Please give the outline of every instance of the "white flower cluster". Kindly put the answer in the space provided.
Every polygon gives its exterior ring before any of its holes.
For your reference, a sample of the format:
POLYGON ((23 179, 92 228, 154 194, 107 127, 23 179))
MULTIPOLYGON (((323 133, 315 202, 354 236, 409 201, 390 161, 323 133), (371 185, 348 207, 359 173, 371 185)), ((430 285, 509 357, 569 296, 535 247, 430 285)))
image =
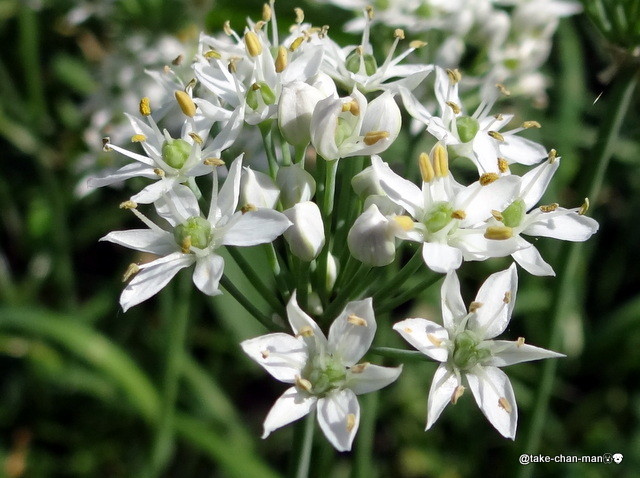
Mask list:
POLYGON ((357 395, 382 388, 397 379, 402 367, 386 368, 360 361, 372 344, 376 328, 374 313, 376 296, 361 299, 375 286, 357 275, 357 260, 374 272, 398 259, 396 251, 405 241, 421 243, 422 271, 447 274, 442 289, 444 327, 420 318, 405 319, 394 327, 410 343, 440 364, 430 393, 428 427, 432 425, 449 401, 456 403, 466 382, 484 413, 503 436, 515 437, 517 409, 509 381, 497 367, 560 355, 517 342, 493 341, 510 320, 517 287, 516 265, 489 277, 468 310, 462 303, 456 271, 464 262, 511 256, 525 270, 538 276, 554 273, 525 235, 584 242, 598 229, 597 222, 583 215, 587 207, 566 209, 556 204, 537 206, 561 161, 555 152, 519 135, 525 129, 541 126, 532 120, 507 130, 512 114, 490 113, 503 88, 483 88, 480 107, 468 114, 458 94, 459 71, 432 65, 400 65, 403 58, 424 44, 415 40, 403 54, 393 56, 405 32, 395 31, 393 47, 379 67, 366 37, 361 44, 341 48, 328 36, 328 28, 308 25, 300 8, 289 35, 280 40, 272 3, 264 6, 261 21, 249 22, 240 34, 225 23, 225 36, 202 35, 191 75, 168 90, 159 119, 146 96, 139 103, 139 115, 128 115, 139 153, 105 140, 103 146, 133 161, 91 183, 97 187, 142 177, 147 184, 120 206, 134 212, 146 228, 111 232, 102 239, 156 256, 151 262, 130 265, 120 302, 124 311, 158 293, 179 270, 194 265, 193 282, 205 295, 218 296, 225 267, 219 248, 272 243, 279 274, 288 277, 278 283, 278 302, 286 312, 295 336, 276 332, 243 342, 243 350, 277 379, 292 385, 276 403, 266 419, 264 435, 316 410, 321 429, 337 450, 349 450, 359 424, 357 395), (399 136, 402 120, 398 99, 436 145, 418 158, 420 185, 399 175, 380 157, 399 136), (224 161, 229 149, 251 130, 261 132, 268 161, 268 174, 243 165, 243 155, 224 161), (473 164, 479 173, 468 185, 455 180, 449 164, 454 160, 473 164), (413 92, 430 74, 434 79, 435 111, 418 101, 413 92), (341 310, 326 336, 308 313, 325 322, 341 310), (159 225, 137 209, 139 204, 150 205, 163 223, 159 225), (210 197, 204 199, 201 178, 211 177, 210 197), (354 156, 370 158, 371 166, 363 168, 354 156), (179 117, 179 128, 169 114, 168 104, 179 117), (521 176, 510 171, 516 169, 531 168, 521 176))

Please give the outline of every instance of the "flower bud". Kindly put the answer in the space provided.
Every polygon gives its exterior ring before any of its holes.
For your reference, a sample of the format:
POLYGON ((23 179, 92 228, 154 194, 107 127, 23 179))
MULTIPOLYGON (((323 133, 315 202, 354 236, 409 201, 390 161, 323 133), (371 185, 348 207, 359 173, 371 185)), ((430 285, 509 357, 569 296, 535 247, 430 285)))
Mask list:
POLYGON ((249 204, 258 207, 274 209, 276 205, 280 192, 269 176, 258 171, 254 171, 247 167, 243 167, 240 185, 240 191, 239 204, 242 206, 249 204))
POLYGON ((186 141, 182 139, 166 139, 162 145, 162 159, 170 166, 176 169, 182 168, 190 155, 192 146, 186 141))
POLYGON ((352 186, 357 195, 362 199, 364 199, 372 195, 383 195, 385 194, 380 185, 379 179, 372 166, 369 166, 353 177, 351 181, 352 186))
POLYGON ((315 193, 316 187, 316 182, 312 175, 303 168, 301 164, 295 164, 290 166, 284 166, 279 169, 276 178, 276 182, 280 190, 280 198, 284 208, 288 209, 298 203, 311 200, 315 193))
POLYGON ((291 208, 283 212, 293 224, 283 234, 290 247, 292 253, 301 259, 308 262, 314 259, 319 253, 324 245, 325 241, 323 223, 319 208, 316 204, 310 201, 307 201, 296 204, 291 208))
POLYGON ((300 81, 296 81, 284 86, 282 90, 278 107, 278 122, 282 135, 288 143, 297 146, 306 146, 310 141, 310 126, 312 114, 317 103, 325 97, 317 88, 300 81))
POLYGON ((395 239, 393 229, 386 217, 382 215, 374 203, 357 218, 349 232, 347 238, 349 249, 353 257, 362 262, 374 266, 384 266, 390 264, 395 259, 395 239))

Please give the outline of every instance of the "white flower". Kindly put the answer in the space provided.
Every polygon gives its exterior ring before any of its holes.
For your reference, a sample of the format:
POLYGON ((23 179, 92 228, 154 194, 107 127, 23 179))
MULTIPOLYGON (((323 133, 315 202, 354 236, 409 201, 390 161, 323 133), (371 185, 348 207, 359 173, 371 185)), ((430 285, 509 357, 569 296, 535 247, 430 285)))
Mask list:
POLYGON ((375 266, 384 266, 390 264, 395 259, 395 238, 394 221, 390 220, 381 213, 376 204, 371 204, 356 220, 349 231, 347 239, 349 249, 352 256, 363 263, 375 266))
POLYGON ((310 141, 310 130, 311 118, 316 105, 320 101, 328 96, 317 88, 301 81, 295 81, 283 87, 278 106, 278 125, 283 136, 289 144, 300 147, 304 147, 308 145, 310 141))
POLYGON ((383 367, 364 362, 358 363, 370 347, 376 330, 376 326, 371 298, 348 303, 344 310, 332 323, 327 339, 319 327, 298 305, 294 293, 287 306, 288 319, 295 335, 280 333, 269 334, 242 342, 242 349, 277 380, 294 385, 283 393, 273 406, 265 419, 263 439, 275 430, 292 422, 316 410, 320 427, 328 440, 339 451, 350 451, 359 424, 360 408, 356 395, 375 391, 395 381, 403 367, 383 367))
POLYGON ((505 437, 515 439, 517 423, 517 406, 513 390, 508 377, 498 368, 522 362, 564 356, 555 352, 525 344, 523 337, 515 341, 491 340, 505 330, 511 318, 517 289, 517 276, 515 263, 509 269, 491 275, 484 283, 467 311, 460 293, 460 285, 455 272, 448 273, 442 286, 441 299, 444 326, 423 318, 410 318, 397 323, 393 327, 401 336, 422 353, 440 363, 432 382, 428 400, 427 430, 433 425, 449 402, 455 404, 465 389, 463 383, 470 387, 477 404, 494 427, 505 437))
POLYGON ((304 201, 296 204, 291 208, 284 211, 284 213, 293 224, 283 234, 290 247, 292 254, 304 261, 310 262, 319 254, 325 243, 325 239, 323 222, 321 214, 317 204, 311 201, 304 201))
POLYGON ((391 93, 385 92, 369 103, 361 92, 354 88, 350 97, 344 98, 329 97, 317 103, 311 122, 311 142, 318 153, 326 160, 333 160, 346 157, 376 154, 386 150, 398 136, 401 125, 401 113, 391 93))
POLYGON ((301 163, 285 166, 281 166, 278 170, 276 178, 276 182, 280 190, 280 199, 284 208, 290 208, 300 202, 310 201, 314 196, 316 188, 316 183, 314 178, 310 173, 306 171, 301 163))
POLYGON ((136 275, 125 288, 119 301, 125 311, 154 295, 165 286, 178 271, 195 263, 193 282, 203 293, 213 296, 221 294, 218 285, 224 269, 224 259, 215 252, 220 246, 249 246, 271 242, 292 224, 282 213, 266 208, 244 212, 236 211, 238 203, 242 158, 238 157, 231 166, 226 181, 218 192, 217 172, 213 172, 214 184, 208 217, 202 217, 196 197, 188 187, 179 185, 167 192, 156 204, 157 212, 170 223, 171 229, 163 229, 138 212, 132 203, 132 210, 149 228, 143 229, 111 232, 101 239, 133 249, 157 255, 162 257, 144 264, 136 265, 129 272, 136 275))

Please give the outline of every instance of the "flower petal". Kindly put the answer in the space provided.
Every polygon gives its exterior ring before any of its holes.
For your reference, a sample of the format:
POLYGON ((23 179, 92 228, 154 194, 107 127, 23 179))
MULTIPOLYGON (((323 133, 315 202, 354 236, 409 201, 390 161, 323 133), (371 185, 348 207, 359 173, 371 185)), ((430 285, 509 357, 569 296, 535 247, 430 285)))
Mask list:
POLYGON ((512 386, 506 374, 496 367, 487 367, 477 366, 473 373, 466 373, 467 381, 478 406, 489 421, 501 434, 507 438, 515 439, 517 423, 517 406, 512 386))
POLYGON ((158 177, 153 168, 146 164, 134 163, 126 165, 119 169, 109 174, 99 177, 92 177, 88 179, 87 186, 91 188, 96 188, 118 183, 130 178, 137 177, 143 177, 151 179, 157 179, 158 177))
POLYGON ((375 319, 371 297, 364 300, 349 302, 343 311, 333 322, 330 328, 328 336, 328 352, 341 358, 345 366, 350 366, 356 363, 368 350, 373 340, 377 326, 375 319))
POLYGON ((556 358, 565 357, 565 355, 545 349, 515 341, 493 340, 485 342, 493 356, 482 364, 485 365, 502 367, 523 362, 538 360, 548 358, 556 358))
POLYGON ((175 252, 178 248, 172 235, 165 231, 157 231, 150 229, 133 229, 135 230, 113 231, 100 239, 100 241, 107 241, 129 248, 162 256, 175 252))
POLYGON ((288 389, 279 397, 270 410, 263 424, 264 430, 262 437, 264 439, 268 437, 271 432, 301 418, 309 413, 313 409, 317 402, 317 398, 297 391, 296 387, 292 387, 288 389))
POLYGON ((459 384, 458 379, 454 373, 450 371, 446 364, 441 363, 435 373, 429 392, 427 410, 427 421, 425 430, 429 430, 437 420, 446 406, 450 403, 455 391, 459 384))
POLYGON ((416 185, 394 173, 388 165, 381 160, 379 156, 373 155, 371 159, 373 167, 379 179, 382 188, 392 201, 407 210, 413 217, 417 217, 422 214, 424 199, 422 191, 416 185))
POLYGON ((528 225, 521 233, 533 236, 547 237, 576 242, 587 241, 599 228, 598 222, 589 217, 579 214, 575 211, 562 208, 558 208, 554 212, 546 213, 541 213, 532 224, 528 225))
POLYGON ((555 273, 552 267, 544 260, 535 246, 531 245, 530 246, 519 250, 512 254, 513 259, 526 271, 533 275, 540 276, 555 276, 555 273))
POLYGON ((441 290, 441 307, 444 327, 448 330, 452 330, 459 321, 467 315, 467 310, 461 295, 459 280, 455 271, 451 271, 446 276, 443 282, 441 290))
POLYGON ((409 318, 395 324, 393 327, 402 337, 419 351, 433 359, 440 362, 444 362, 447 360, 449 353, 444 341, 449 340, 449 335, 446 329, 440 325, 427 319, 419 318, 409 318))
POLYGON ((198 289, 207 295, 212 296, 220 295, 222 293, 219 289, 219 282, 223 274, 224 266, 224 258, 214 253, 211 253, 196 260, 196 264, 193 275, 193 281, 198 289))
POLYGON ((385 387, 395 381, 399 376, 404 366, 392 367, 385 367, 367 363, 363 363, 351 368, 347 372, 347 377, 345 387, 351 389, 356 395, 367 393, 378 390, 385 387))
POLYGON ((425 264, 433 271, 441 273, 447 273, 460 267, 462 260, 462 252, 458 249, 445 244, 433 242, 425 242, 423 245, 422 253, 425 264))
POLYGON ((216 207, 212 207, 213 210, 209 212, 209 218, 210 222, 215 223, 219 217, 231 216, 235 212, 238 202, 243 156, 241 153, 233 162, 229 168, 228 174, 218 194, 216 207))
POLYGON ((296 291, 294 291, 286 307, 288 319, 293 331, 296 336, 300 335, 304 339, 306 344, 310 347, 310 355, 314 354, 317 349, 326 350, 327 346, 327 340, 317 323, 298 306, 296 295, 296 291))
POLYGON ((325 397, 318 400, 318 420, 320 427, 328 441, 339 451, 349 451, 358 428, 360 416, 360 408, 355 394, 350 388, 332 392, 325 397))
POLYGON ((308 360, 307 348, 303 341, 288 334, 282 333, 273 333, 243 341, 240 345, 246 354, 265 369, 271 375, 278 380, 287 383, 294 383, 298 375, 299 377, 308 360))
POLYGON ((267 208, 243 213, 238 213, 233 222, 225 232, 222 241, 222 245, 243 246, 250 246, 272 242, 276 238, 292 225, 291 221, 283 214, 277 211, 267 208))

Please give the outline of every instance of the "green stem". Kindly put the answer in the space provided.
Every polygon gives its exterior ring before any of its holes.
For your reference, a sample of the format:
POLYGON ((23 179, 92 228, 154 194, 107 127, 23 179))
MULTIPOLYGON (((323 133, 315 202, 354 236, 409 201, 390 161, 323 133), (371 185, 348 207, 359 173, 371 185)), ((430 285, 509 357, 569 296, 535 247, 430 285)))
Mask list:
MULTIPOLYGON (((590 197, 597 199, 604 180, 606 170, 613 151, 614 144, 618 137, 622 122, 629 108, 638 80, 636 69, 626 69, 621 71, 615 81, 611 98, 601 128, 593 156, 597 159, 596 166, 587 189, 590 197)), ((581 253, 582 243, 566 244, 564 248, 565 253, 561 255, 561 281, 553 300, 551 332, 548 349, 557 350, 562 342, 562 330, 563 318, 569 316, 571 300, 566 300, 572 296, 575 289, 575 278, 579 276, 579 269, 583 259, 581 253)), ((534 454, 538 453, 557 369, 557 361, 551 360, 545 362, 541 381, 538 391, 533 415, 524 450, 525 453, 534 454)), ((532 476, 534 469, 532 465, 520 469, 519 477, 524 478, 532 476)))
POLYGON ((298 478, 307 478, 309 474, 315 424, 315 417, 316 413, 313 409, 307 416, 301 424, 300 422, 293 436, 294 446, 294 464, 291 476, 298 478))
POLYGON ((319 158, 322 170, 324 168, 324 177, 323 186, 319 191, 320 195, 319 199, 324 228, 325 244, 317 260, 317 291, 323 304, 326 304, 328 295, 327 284, 328 256, 329 257, 331 246, 330 236, 332 228, 332 215, 334 204, 335 186, 337 169, 339 160, 329 161, 319 158))
POLYGON ((413 275, 423 264, 422 249, 420 246, 415 252, 411 258, 397 273, 392 276, 390 280, 385 281, 379 286, 378 290, 374 292, 373 297, 376 303, 381 302, 398 290, 400 290, 400 286, 405 283, 407 279, 413 275))
POLYGON ((370 350, 373 354, 406 362, 433 362, 430 358, 421 352, 417 351, 399 349, 388 347, 372 347, 370 350))
POLYGON ((349 282, 343 287, 339 293, 326 308, 323 313, 324 318, 328 320, 334 318, 344 307, 348 301, 359 296, 370 284, 370 280, 367 280, 367 276, 372 267, 361 263, 357 271, 351 278, 349 282))
POLYGON ((373 392, 367 394, 362 397, 361 417, 357 437, 357 445, 355 452, 354 466, 351 473, 352 478, 369 478, 374 476, 373 449, 377 411, 379 400, 379 392, 373 392))
POLYGON ((264 123, 260 125, 260 130, 262 135, 265 152, 267 156, 270 176, 275 181, 277 175, 278 167, 278 162, 275 149, 275 144, 273 136, 273 129, 270 121, 268 125, 264 123))
POLYGON ((272 331, 279 329, 279 327, 267 316, 256 307, 227 277, 223 275, 220 281, 220 283, 236 300, 240 305, 263 325, 267 330, 272 331))
POLYGON ((406 290, 397 296, 391 299, 388 299, 382 302, 378 302, 376 309, 377 313, 381 313, 390 312, 400 305, 415 297, 425 290, 429 288, 441 279, 443 277, 435 272, 429 271, 430 273, 425 279, 421 281, 413 287, 406 290))
POLYGON ((279 255, 275 248, 273 243, 264 245, 267 256, 267 258, 271 267, 276 280, 276 283, 281 295, 285 301, 288 301, 291 295, 291 291, 295 286, 293 279, 291 276, 290 272, 282 267, 282 262, 279 257, 279 255))

